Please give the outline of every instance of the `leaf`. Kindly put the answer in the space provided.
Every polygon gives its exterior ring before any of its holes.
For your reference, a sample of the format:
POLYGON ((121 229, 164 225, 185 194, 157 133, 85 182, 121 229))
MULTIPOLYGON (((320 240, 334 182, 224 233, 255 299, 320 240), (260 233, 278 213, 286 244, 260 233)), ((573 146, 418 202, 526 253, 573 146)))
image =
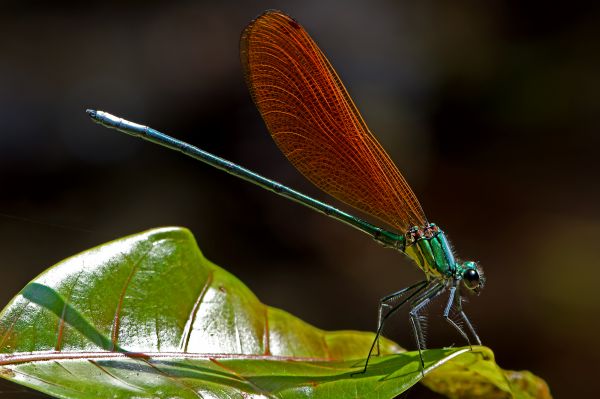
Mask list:
POLYGON ((546 383, 540 378, 527 371, 520 372, 503 370, 495 363, 493 353, 489 348, 481 347, 475 347, 473 351, 467 352, 458 357, 452 359, 429 373, 422 381, 427 387, 450 398, 483 398, 494 399, 505 398, 532 399, 536 398, 543 399, 551 398, 550 392, 546 383))
MULTIPOLYGON (((418 353, 406 352, 389 340, 382 340, 382 356, 372 358, 367 373, 355 375, 362 367, 374 334, 354 331, 326 332, 311 326, 285 312, 260 303, 251 291, 233 276, 204 258, 188 229, 164 228, 152 230, 108 243, 65 260, 44 272, 25 287, 0 314, 0 376, 57 397, 66 398, 164 398, 227 398, 231 397, 290 398, 302 397, 331 398, 357 397, 372 398, 391 398, 405 391, 422 378, 418 353)), ((486 348, 477 348, 487 354, 487 360, 473 361, 479 355, 465 347, 425 351, 427 380, 438 381, 431 386, 441 392, 441 380, 451 393, 454 377, 480 372, 488 364, 489 372, 480 374, 482 384, 489 384, 509 393, 511 387, 486 348)))

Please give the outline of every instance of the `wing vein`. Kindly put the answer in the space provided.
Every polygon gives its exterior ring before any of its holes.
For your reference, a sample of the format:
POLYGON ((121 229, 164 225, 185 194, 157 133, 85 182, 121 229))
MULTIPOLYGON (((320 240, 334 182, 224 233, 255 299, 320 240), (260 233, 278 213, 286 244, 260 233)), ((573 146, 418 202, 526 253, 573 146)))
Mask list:
POLYGON ((427 223, 426 218, 417 198, 398 169, 367 126, 332 65, 306 31, 293 19, 278 11, 268 11, 251 23, 242 34, 240 45, 242 63, 250 93, 275 142, 291 163, 315 185, 332 196, 384 222, 403 233, 413 225, 423 226, 427 223))

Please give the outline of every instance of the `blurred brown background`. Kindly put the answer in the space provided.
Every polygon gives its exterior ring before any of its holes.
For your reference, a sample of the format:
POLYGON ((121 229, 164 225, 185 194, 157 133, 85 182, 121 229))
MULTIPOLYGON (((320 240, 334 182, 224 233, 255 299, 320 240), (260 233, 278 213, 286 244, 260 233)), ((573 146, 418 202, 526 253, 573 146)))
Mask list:
MULTIPOLYGON (((240 277, 265 303, 283 308, 324 329, 375 329, 378 298, 423 277, 407 260, 346 226, 171 151, 99 127, 89 121, 83 110, 92 106, 159 129, 321 199, 328 200, 290 166, 272 142, 246 90, 238 60, 238 37, 246 23, 267 8, 280 8, 301 21, 338 70, 366 120, 413 187, 429 217, 447 231, 460 257, 478 259, 485 269, 488 283, 482 294, 465 305, 485 344, 494 349, 500 366, 510 369, 528 369, 545 378, 557 398, 595 397, 598 351, 600 251, 596 240, 600 235, 599 143, 600 87, 599 10, 571 2, 553 6, 546 2, 310 1, 200 2, 98 2, 92 5, 33 2, 2 2, 0 16, 0 244, 3 286, 0 303, 7 303, 31 278, 61 259, 111 239, 159 226, 178 225, 190 227, 207 257, 240 277)), ((451 328, 433 319, 429 334, 430 346, 465 344, 451 328)), ((405 312, 391 322, 387 334, 405 347, 414 348, 405 312)), ((34 395, 3 382, 0 392, 5 397, 34 395)), ((430 309, 430 315, 440 314, 440 303, 430 309)), ((423 390, 405 397, 427 397, 423 390)))

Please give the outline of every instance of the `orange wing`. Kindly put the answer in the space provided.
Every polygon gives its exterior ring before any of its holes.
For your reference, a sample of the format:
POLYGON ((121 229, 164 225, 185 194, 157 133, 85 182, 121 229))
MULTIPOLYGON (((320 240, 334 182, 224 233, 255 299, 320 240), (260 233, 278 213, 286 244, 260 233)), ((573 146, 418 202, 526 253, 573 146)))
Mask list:
POLYGON ((413 225, 426 225, 426 218, 418 200, 393 162, 369 130, 337 74, 322 52, 304 29, 295 20, 279 11, 267 11, 247 26, 242 35, 240 47, 242 63, 250 92, 275 142, 293 165, 315 185, 334 197, 389 224, 403 233, 413 225))

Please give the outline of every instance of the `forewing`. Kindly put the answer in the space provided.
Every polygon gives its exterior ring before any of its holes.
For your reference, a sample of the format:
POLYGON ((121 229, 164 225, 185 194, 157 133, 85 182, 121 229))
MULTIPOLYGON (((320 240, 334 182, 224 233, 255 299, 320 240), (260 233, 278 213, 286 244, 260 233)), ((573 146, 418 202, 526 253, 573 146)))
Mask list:
POLYGON ((309 35, 294 19, 278 11, 268 11, 247 26, 241 37, 241 58, 246 80, 253 99, 261 114, 275 142, 293 165, 315 185, 332 196, 387 223, 403 233, 411 226, 426 224, 426 219, 418 200, 393 162, 369 130, 334 69, 309 35))

